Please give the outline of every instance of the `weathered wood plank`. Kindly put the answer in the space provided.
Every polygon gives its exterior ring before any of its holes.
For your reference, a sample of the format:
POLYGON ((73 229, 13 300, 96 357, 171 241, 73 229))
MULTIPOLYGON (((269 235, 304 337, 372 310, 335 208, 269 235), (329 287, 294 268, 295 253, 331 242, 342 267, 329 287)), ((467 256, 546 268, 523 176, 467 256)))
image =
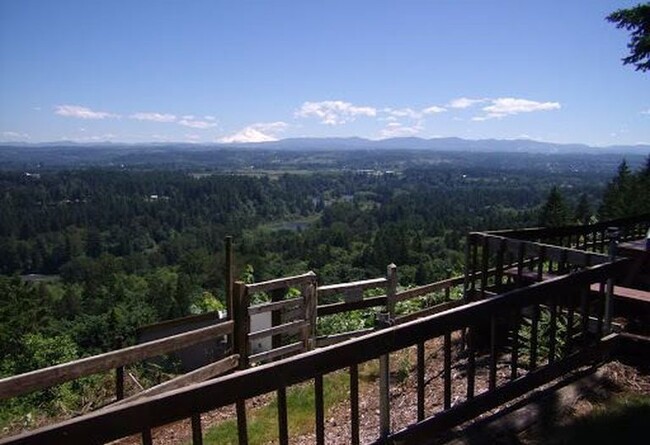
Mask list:
POLYGON ((462 285, 465 279, 465 276, 461 276, 448 279, 401 291, 396 294, 395 298, 397 302, 403 301, 445 290, 451 287, 462 285))
POLYGON ((250 356, 249 361, 252 362, 260 362, 274 359, 280 357, 288 355, 295 352, 301 351, 303 346, 301 342, 295 342, 288 345, 283 346, 253 355, 250 356))
POLYGON ((232 333, 233 322, 227 321, 214 326, 207 327, 133 346, 114 351, 61 364, 6 378, 0 379, 0 400, 63 383, 81 377, 104 371, 181 349, 211 339, 232 333))
POLYGON ((300 331, 309 325, 309 322, 302 320, 298 320, 296 321, 287 323, 276 326, 258 331, 252 332, 248 334, 249 341, 254 341, 263 338, 276 335, 285 334, 292 334, 300 331))
POLYGON ((289 277, 285 277, 246 285, 248 289, 249 294, 264 292, 293 287, 299 287, 303 284, 311 281, 315 279, 315 272, 309 272, 304 274, 289 277))
POLYGON ((337 334, 326 335, 328 336, 317 337, 316 342, 318 347, 328 346, 348 340, 352 338, 367 334, 374 331, 374 328, 369 328, 337 334))
POLYGON ((371 297, 357 301, 332 303, 330 304, 318 305, 316 309, 318 317, 332 315, 343 312, 348 312, 352 310, 356 310, 379 306, 386 306, 387 298, 384 294, 383 296, 371 297))
POLYGON ((394 321, 395 324, 399 324, 404 323, 421 318, 445 311, 457 307, 461 306, 465 303, 461 300, 456 300, 454 301, 450 301, 443 303, 409 314, 397 317, 394 321))
POLYGON ((235 354, 218 361, 207 365, 185 374, 181 375, 136 394, 121 400, 115 404, 111 405, 122 404, 145 397, 149 397, 186 386, 190 384, 201 382, 225 373, 238 367, 239 359, 239 355, 235 354))
POLYGON ((292 298, 286 300, 264 303, 252 306, 248 308, 249 315, 253 315, 257 314, 291 308, 300 307, 304 304, 302 298, 292 298))
POLYGON ((389 281, 384 277, 345 283, 341 283, 329 285, 319 286, 317 290, 319 296, 327 296, 339 293, 347 292, 353 290, 364 290, 382 287, 386 287, 389 281))

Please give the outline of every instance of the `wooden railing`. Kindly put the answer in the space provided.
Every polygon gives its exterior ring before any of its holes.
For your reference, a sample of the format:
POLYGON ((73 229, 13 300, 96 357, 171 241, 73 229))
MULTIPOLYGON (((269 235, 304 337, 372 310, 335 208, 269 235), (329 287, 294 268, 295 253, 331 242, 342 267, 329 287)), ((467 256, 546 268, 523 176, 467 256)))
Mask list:
POLYGON ((475 232, 468 235, 466 246, 466 266, 464 292, 466 302, 492 295, 557 276, 575 272, 610 260, 607 255, 587 251, 518 239, 513 239, 491 233, 481 233, 475 232))
MULTIPOLYGON (((94 374, 122 368, 126 365, 179 350, 209 340, 215 340, 222 336, 231 334, 233 330, 233 321, 226 321, 219 324, 175 335, 133 346, 49 367, 18 375, 0 379, 0 400, 25 394, 94 374)), ((151 388, 146 394, 154 394, 158 392, 198 381, 205 376, 213 377, 233 369, 237 366, 237 360, 232 357, 227 357, 200 369, 196 372, 163 384, 164 386, 151 388)))
MULTIPOLYGON (((618 335, 606 335, 602 321, 604 294, 590 292, 590 285, 621 277, 629 265, 629 260, 619 259, 608 263, 586 266, 570 273, 422 318, 384 329, 334 345, 314 350, 167 393, 128 403, 10 438, 0 440, 2 444, 34 444, 103 443, 140 432, 144 444, 151 444, 151 429, 224 406, 236 403, 240 445, 248 443, 245 400, 273 391, 277 393, 279 444, 288 444, 287 387, 307 381, 314 381, 316 444, 325 444, 323 375, 337 371, 348 372, 350 377, 350 443, 359 444, 359 364, 413 347, 417 348, 417 415, 409 426, 396 430, 391 429, 390 383, 380 387, 380 425, 376 435, 376 443, 418 443, 423 439, 495 407, 582 365, 602 361, 617 343, 618 335), (433 399, 425 397, 426 344, 439 341, 443 350, 442 394, 436 394, 434 399, 443 401, 438 409, 433 399), (462 379, 453 379, 453 368, 461 370, 462 379), (479 376, 488 382, 485 387, 475 385, 479 376), (466 347, 462 348, 459 339, 464 335, 466 347)), ((200 443, 200 421, 194 441, 200 443)), ((387 366, 379 372, 389 372, 387 366)))
POLYGON ((650 225, 650 213, 633 217, 623 218, 601 222, 589 225, 569 226, 549 228, 527 228, 523 229, 491 231, 486 233, 500 236, 550 244, 560 246, 605 253, 607 252, 610 239, 608 232, 609 227, 618 229, 617 238, 622 241, 632 240, 644 237, 650 225))

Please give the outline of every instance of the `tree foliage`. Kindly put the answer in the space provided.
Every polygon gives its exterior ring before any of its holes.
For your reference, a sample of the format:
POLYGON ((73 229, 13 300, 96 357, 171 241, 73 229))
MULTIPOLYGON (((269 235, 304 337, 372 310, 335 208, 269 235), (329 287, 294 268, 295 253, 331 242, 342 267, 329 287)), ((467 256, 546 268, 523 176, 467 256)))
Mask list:
POLYGON ((569 209, 565 202, 563 197, 557 186, 553 186, 542 209, 540 213, 539 224, 545 227, 557 227, 566 225, 571 222, 571 214, 569 209))
POLYGON ((618 10, 610 14, 607 18, 609 22, 616 23, 617 28, 623 28, 631 32, 630 39, 628 46, 630 54, 622 59, 624 64, 630 64, 634 65, 636 70, 641 71, 646 71, 650 70, 650 3, 644 3, 632 8, 618 10))

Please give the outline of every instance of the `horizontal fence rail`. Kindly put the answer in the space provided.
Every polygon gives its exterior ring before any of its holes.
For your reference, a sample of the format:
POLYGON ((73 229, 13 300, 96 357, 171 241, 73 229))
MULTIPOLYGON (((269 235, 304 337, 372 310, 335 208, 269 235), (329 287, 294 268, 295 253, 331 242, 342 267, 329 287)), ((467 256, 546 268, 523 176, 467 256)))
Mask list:
MULTIPOLYGON (((602 293, 589 292, 590 285, 621 276, 629 265, 629 260, 621 259, 609 263, 595 265, 490 298, 477 301, 420 319, 385 328, 345 342, 304 353, 170 392, 131 402, 17 436, 0 440, 0 444, 75 443, 103 443, 142 432, 144 442, 149 442, 152 428, 187 418, 236 402, 240 443, 247 443, 245 400, 273 391, 277 392, 281 444, 288 443, 286 391, 289 386, 313 380, 316 393, 316 443, 324 443, 324 425, 322 389, 324 374, 341 370, 349 371, 351 379, 351 443, 359 443, 358 368, 361 363, 385 357, 386 370, 390 354, 415 346, 418 350, 418 374, 424 367, 424 343, 441 338, 444 352, 444 390, 441 399, 444 403, 438 413, 425 410, 432 401, 424 399, 424 391, 418 387, 418 417, 410 426, 394 431, 382 420, 376 443, 412 443, 444 427, 454 425, 583 364, 602 359, 607 350, 615 345, 616 336, 607 336, 602 325, 602 293), (453 381, 451 369, 461 363, 467 373, 462 389, 453 381), (467 332, 466 353, 458 354, 458 333, 467 332), (479 389, 473 380, 482 372, 488 378, 488 387, 479 389), (596 317, 595 332, 590 332, 589 317, 596 317), (501 364, 507 363, 507 377, 501 364), (545 335, 541 331, 541 323, 545 323, 545 335), (486 328, 487 336, 479 335, 486 328)), ((390 413, 389 382, 380 386, 381 417, 387 419, 390 413)))

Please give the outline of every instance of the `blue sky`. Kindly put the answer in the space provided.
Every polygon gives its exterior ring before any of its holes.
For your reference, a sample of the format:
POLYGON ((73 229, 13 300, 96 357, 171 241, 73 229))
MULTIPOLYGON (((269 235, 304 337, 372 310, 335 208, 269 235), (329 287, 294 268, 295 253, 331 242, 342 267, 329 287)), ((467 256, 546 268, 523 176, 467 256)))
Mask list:
POLYGON ((508 1, 475 0, 331 1, 138 1, 0 0, 0 141, 42 142, 59 140, 149 142, 179 141, 186 142, 257 141, 296 137, 358 136, 374 139, 398 136, 485 138, 529 138, 546 141, 600 145, 650 143, 650 73, 637 72, 619 60, 627 54, 628 33, 603 20, 611 10, 636 5, 637 1, 582 0, 508 1))

